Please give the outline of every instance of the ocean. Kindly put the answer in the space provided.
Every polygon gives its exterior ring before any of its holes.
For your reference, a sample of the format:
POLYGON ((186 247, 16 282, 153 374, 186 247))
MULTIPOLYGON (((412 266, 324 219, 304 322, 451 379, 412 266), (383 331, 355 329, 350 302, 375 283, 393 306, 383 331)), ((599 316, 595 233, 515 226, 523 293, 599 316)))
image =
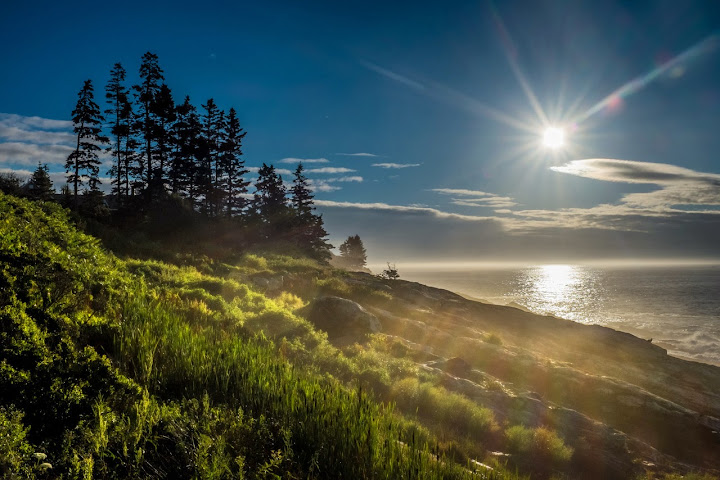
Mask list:
POLYGON ((533 312, 552 315, 582 323, 603 325, 648 339, 667 349, 670 354, 698 361, 720 365, 720 266, 677 266, 605 267, 558 264, 511 268, 495 267, 491 268, 463 267, 429 269, 425 266, 397 265, 401 278, 453 291, 483 301, 502 305, 517 304, 533 312))

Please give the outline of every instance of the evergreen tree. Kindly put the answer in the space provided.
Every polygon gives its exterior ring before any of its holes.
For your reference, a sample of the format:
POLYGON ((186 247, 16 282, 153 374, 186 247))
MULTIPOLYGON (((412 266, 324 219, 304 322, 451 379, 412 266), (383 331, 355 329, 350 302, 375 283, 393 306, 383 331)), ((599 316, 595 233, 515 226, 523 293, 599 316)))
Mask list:
POLYGON ((163 84, 156 95, 152 106, 154 115, 156 119, 154 136, 156 143, 154 156, 156 159, 155 169, 159 171, 154 173, 154 177, 158 177, 163 187, 168 176, 166 170, 169 166, 172 147, 172 128, 176 118, 176 112, 171 90, 167 85, 163 84))
POLYGON ((20 181, 20 178, 14 173, 10 172, 8 173, 0 172, 0 191, 9 195, 20 196, 22 192, 20 181))
POLYGON ((51 201, 55 192, 52 182, 49 175, 49 170, 47 164, 43 165, 39 163, 36 169, 33 173, 29 181, 30 191, 29 193, 32 198, 45 201, 51 201))
POLYGON ((156 139, 157 126, 158 121, 154 109, 155 98, 161 87, 161 83, 164 79, 163 72, 158 63, 158 55, 148 52, 143 55, 139 72, 142 84, 133 87, 138 105, 137 113, 134 124, 134 129, 142 141, 142 153, 136 156, 137 165, 135 169, 136 185, 141 186, 150 184, 153 174, 153 149, 156 139))
POLYGON ((222 133, 224 126, 224 113, 217 106, 211 97, 202 107, 205 111, 201 118, 202 130, 202 159, 199 178, 204 200, 200 211, 209 216, 217 215, 221 199, 220 180, 221 170, 219 166, 219 161, 222 133))
POLYGON ((88 179, 92 190, 97 190, 100 181, 98 177, 100 161, 97 154, 102 144, 106 144, 109 140, 101 134, 101 126, 104 119, 98 106, 94 101, 94 91, 91 80, 86 80, 83 87, 78 94, 78 101, 72 113, 74 132, 77 136, 76 149, 69 155, 64 168, 68 174, 68 182, 73 185, 73 194, 76 210, 78 206, 78 189, 88 179))
POLYGON ((111 182, 113 186, 112 192, 120 198, 129 196, 129 172, 130 140, 132 113, 132 107, 128 97, 128 92, 123 83, 126 77, 126 71, 120 63, 116 63, 111 71, 109 80, 105 89, 105 97, 109 107, 104 113, 109 116, 112 134, 114 138, 114 143, 111 147, 111 151, 115 160, 114 164, 108 173, 112 178, 111 182))
POLYGON ((349 268, 362 268, 366 266, 367 255, 362 241, 358 235, 350 236, 340 245, 339 249, 341 256, 342 263, 349 268))
POLYGON ((240 213, 248 202, 242 195, 247 193, 250 182, 243 177, 248 173, 242 155, 242 141, 246 133, 241 127, 235 109, 231 108, 227 117, 227 121, 222 140, 220 161, 222 172, 222 181, 221 186, 226 200, 225 205, 225 211, 227 216, 231 217, 240 213))
POLYGON ((65 207, 70 207, 73 202, 72 192, 70 187, 68 183, 66 183, 61 187, 60 196, 61 194, 60 203, 65 207))
POLYGON ((258 178, 255 185, 255 190, 252 207, 256 222, 260 228, 260 237, 263 239, 274 238, 284 233, 287 228, 287 222, 289 218, 289 208, 286 201, 286 189, 280 175, 276 173, 274 166, 263 164, 258 173, 258 178))
POLYGON ((293 208, 293 240, 302 251, 315 258, 326 260, 330 258, 329 249, 333 247, 326 242, 327 233, 324 228, 322 216, 314 214, 313 195, 307 180, 303 173, 303 164, 299 163, 294 173, 294 178, 291 190, 291 204, 293 208))
POLYGON ((170 188, 173 193, 182 193, 190 199, 191 203, 195 206, 199 196, 199 163, 200 147, 199 143, 201 127, 195 106, 190 102, 190 97, 186 96, 184 102, 176 107, 176 121, 173 127, 173 149, 169 174, 170 188))

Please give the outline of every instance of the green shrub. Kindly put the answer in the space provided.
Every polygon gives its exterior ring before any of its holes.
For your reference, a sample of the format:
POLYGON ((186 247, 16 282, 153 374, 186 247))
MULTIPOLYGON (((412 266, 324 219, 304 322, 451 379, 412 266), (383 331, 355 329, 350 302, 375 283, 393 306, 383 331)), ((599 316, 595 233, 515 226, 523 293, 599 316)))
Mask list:
POLYGON ((12 408, 0 407, 0 477, 8 479, 34 478, 34 467, 47 460, 43 453, 34 458, 35 449, 27 442, 27 429, 22 422, 22 413, 12 408))
POLYGON ((518 425, 507 428, 505 433, 510 451, 517 454, 527 462, 538 462, 549 461, 556 465, 566 464, 571 458, 573 453, 573 449, 565 445, 562 439, 554 432, 543 427, 533 429, 518 425))

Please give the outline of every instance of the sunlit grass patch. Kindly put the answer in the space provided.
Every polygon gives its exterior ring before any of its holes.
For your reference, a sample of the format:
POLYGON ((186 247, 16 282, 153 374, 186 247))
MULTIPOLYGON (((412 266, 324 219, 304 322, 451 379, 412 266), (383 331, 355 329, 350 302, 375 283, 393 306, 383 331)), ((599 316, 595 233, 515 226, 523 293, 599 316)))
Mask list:
POLYGON ((477 404, 464 396, 426 382, 422 382, 415 378, 407 378, 393 384, 391 394, 400 409, 405 412, 416 412, 418 416, 432 422, 436 422, 446 428, 475 439, 482 442, 491 433, 498 429, 492 411, 477 404))
POLYGON ((506 429, 505 433, 510 451, 519 455, 526 461, 537 462, 550 461, 557 465, 561 465, 568 462, 572 456, 574 450, 570 447, 566 446, 562 439, 554 432, 544 427, 528 428, 520 425, 516 425, 506 429))

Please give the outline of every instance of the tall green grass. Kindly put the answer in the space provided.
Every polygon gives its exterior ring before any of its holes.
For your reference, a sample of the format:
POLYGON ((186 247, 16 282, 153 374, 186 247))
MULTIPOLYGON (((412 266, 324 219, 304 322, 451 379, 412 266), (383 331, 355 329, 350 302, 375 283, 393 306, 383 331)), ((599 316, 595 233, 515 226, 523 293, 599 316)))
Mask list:
POLYGON ((39 205, 0 194, 0 472, 6 478, 410 478, 513 478, 499 470, 474 473, 472 466, 458 465, 444 457, 435 440, 414 423, 399 419, 391 406, 378 404, 362 386, 350 387, 344 382, 363 365, 380 365, 383 361, 370 353, 357 363, 327 343, 327 338, 295 313, 306 301, 287 292, 270 299, 242 282, 250 268, 281 268, 286 271, 321 270, 315 263, 278 257, 263 262, 260 257, 246 257, 246 267, 224 268, 229 277, 214 276, 211 270, 151 261, 121 260, 104 251, 97 240, 74 229, 65 211, 50 204, 39 205))

